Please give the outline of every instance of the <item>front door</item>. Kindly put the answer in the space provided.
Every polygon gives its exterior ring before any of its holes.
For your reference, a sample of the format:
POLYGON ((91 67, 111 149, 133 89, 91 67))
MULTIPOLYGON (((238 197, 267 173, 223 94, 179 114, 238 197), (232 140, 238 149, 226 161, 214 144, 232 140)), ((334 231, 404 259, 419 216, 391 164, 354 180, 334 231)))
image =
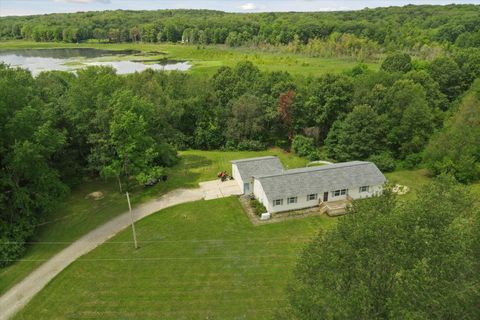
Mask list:
POLYGON ((328 200, 328 195, 329 193, 328 192, 324 192, 323 198, 323 202, 327 202, 328 200))
POLYGON ((244 194, 248 194, 250 193, 249 189, 250 185, 249 183, 244 183, 244 194))

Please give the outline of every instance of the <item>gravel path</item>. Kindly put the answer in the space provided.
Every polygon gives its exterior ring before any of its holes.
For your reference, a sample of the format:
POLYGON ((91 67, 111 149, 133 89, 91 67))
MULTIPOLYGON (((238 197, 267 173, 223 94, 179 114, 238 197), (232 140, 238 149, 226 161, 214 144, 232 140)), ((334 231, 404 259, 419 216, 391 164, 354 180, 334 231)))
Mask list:
MULTIPOLYGON (((57 275, 70 264, 83 255, 89 252, 124 229, 130 226, 130 213, 127 211, 85 235, 60 252, 37 268, 30 274, 0 297, 0 320, 8 319, 25 306, 33 297, 37 293, 42 289, 57 275)), ((195 201, 203 199, 210 199, 240 194, 240 188, 233 182, 220 183, 213 181, 200 184, 200 188, 194 189, 180 189, 174 190, 164 195, 158 199, 145 203, 133 209, 134 219, 137 221, 162 209, 183 203, 195 201)))

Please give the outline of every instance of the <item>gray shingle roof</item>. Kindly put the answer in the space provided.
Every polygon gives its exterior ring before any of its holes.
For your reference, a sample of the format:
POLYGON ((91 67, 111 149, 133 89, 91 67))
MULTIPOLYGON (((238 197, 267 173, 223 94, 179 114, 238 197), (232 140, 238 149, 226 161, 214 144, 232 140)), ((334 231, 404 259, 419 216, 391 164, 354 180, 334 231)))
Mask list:
POLYGON ((236 164, 238 168, 241 177, 244 182, 248 181, 251 177, 259 175, 269 175, 281 173, 283 171, 283 167, 280 161, 277 157, 271 156, 264 157, 252 158, 231 161, 232 164, 236 164))
POLYGON ((275 199, 282 199, 291 196, 299 196, 328 191, 343 189, 350 189, 362 186, 382 185, 387 180, 374 163, 369 162, 353 161, 349 162, 306 168, 287 170, 282 173, 266 175, 257 175, 255 176, 261 183, 267 197, 271 201, 275 199))

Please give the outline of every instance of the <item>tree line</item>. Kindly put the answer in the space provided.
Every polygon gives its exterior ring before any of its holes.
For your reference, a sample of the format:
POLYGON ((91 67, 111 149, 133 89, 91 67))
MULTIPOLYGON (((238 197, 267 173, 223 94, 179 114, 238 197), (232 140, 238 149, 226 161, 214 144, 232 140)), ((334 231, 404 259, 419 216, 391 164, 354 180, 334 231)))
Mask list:
POLYGON ((204 45, 211 44, 225 44, 231 46, 253 45, 257 46, 290 44, 297 49, 304 46, 307 53, 320 54, 332 47, 332 43, 342 47, 341 51, 360 51, 365 52, 385 50, 406 49, 422 52, 435 48, 456 46, 461 48, 478 47, 480 43, 480 6, 470 5, 424 6, 409 6, 401 7, 379 8, 345 12, 290 13, 259 13, 243 14, 204 10, 112 11, 96 12, 85 12, 22 17, 0 17, 0 39, 27 39, 37 41, 53 41, 78 42, 92 39, 109 42, 179 42, 204 45))
POLYGON ((0 195, 0 251, 2 264, 21 255, 25 241, 33 234, 35 227, 65 194, 85 176, 116 178, 120 188, 128 189, 133 181, 140 184, 162 173, 163 168, 176 164, 176 149, 261 150, 271 145, 290 149, 313 160, 326 157, 338 161, 370 159, 385 171, 400 167, 414 168, 425 160, 438 173, 449 171, 465 182, 480 178, 477 131, 465 129, 465 121, 472 127, 478 126, 478 85, 473 86, 465 107, 459 107, 461 98, 480 73, 480 55, 478 50, 466 50, 432 60, 413 62, 408 54, 397 53, 386 58, 379 71, 372 71, 360 64, 345 73, 293 78, 288 72, 263 72, 248 60, 231 67, 222 67, 211 77, 200 77, 186 73, 148 71, 120 76, 110 67, 89 67, 73 73, 54 71, 41 73, 35 78, 26 70, 0 65, 0 195), (448 154, 441 153, 443 141, 447 140, 452 129, 460 143, 450 142, 448 154), (466 140, 465 130, 472 132, 466 140), (451 123, 443 130, 444 122, 451 123))

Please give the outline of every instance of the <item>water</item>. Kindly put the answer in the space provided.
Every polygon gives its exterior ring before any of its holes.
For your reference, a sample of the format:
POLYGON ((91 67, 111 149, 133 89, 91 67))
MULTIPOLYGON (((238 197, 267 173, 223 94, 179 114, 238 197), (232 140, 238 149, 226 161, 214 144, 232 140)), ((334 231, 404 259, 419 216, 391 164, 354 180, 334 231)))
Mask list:
POLYGON ((126 60, 118 61, 118 58, 135 55, 141 55, 140 51, 131 50, 117 51, 104 50, 88 48, 61 48, 57 49, 23 49, 7 51, 0 51, 0 61, 10 65, 27 69, 31 71, 34 77, 43 71, 57 70, 62 71, 72 71, 90 65, 100 65, 111 66, 116 69, 118 74, 125 74, 143 71, 147 69, 160 70, 174 70, 185 71, 190 69, 191 65, 187 62, 171 60, 161 60, 150 62, 146 64, 141 61, 136 60, 130 61, 126 60), (97 62, 96 59, 102 59, 97 62))

